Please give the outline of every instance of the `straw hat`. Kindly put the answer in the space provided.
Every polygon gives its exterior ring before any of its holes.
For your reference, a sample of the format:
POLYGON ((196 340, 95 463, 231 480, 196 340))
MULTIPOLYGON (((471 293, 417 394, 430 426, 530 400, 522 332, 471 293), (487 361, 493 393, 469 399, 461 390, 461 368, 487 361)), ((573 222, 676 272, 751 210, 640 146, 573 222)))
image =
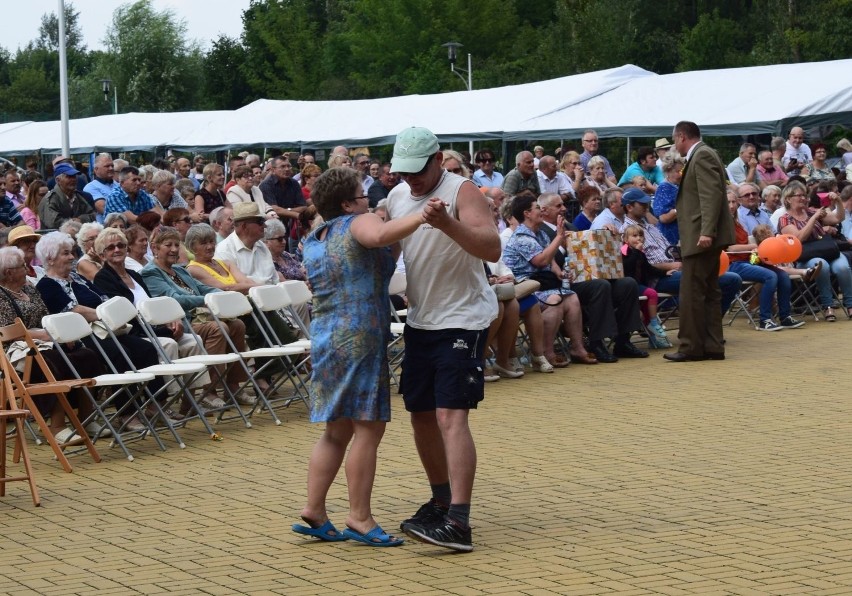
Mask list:
POLYGON ((264 220, 264 216, 260 212, 259 206, 253 202, 240 202, 233 205, 233 220, 235 224, 241 221, 256 219, 264 220))
POLYGON ((8 245, 15 246, 19 241, 30 239, 38 242, 41 237, 40 235, 36 233, 32 227, 27 225, 23 225, 12 228, 8 235, 8 245))

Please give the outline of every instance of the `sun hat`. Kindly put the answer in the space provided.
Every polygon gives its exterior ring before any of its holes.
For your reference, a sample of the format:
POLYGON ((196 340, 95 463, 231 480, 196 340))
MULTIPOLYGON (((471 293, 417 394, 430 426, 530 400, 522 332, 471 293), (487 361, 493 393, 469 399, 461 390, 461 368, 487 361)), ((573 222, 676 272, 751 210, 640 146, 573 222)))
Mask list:
POLYGON ((260 212, 259 206, 253 202, 240 202, 233 205, 233 219, 234 223, 246 220, 255 219, 264 220, 264 216, 260 212))

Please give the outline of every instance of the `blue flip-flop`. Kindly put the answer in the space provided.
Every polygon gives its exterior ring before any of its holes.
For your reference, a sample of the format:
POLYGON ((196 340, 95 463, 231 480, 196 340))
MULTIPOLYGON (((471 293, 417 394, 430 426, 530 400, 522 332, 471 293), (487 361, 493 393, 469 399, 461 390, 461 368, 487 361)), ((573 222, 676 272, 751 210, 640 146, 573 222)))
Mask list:
POLYGON ((372 547, 390 547, 404 545, 404 539, 394 537, 388 534, 378 525, 370 531, 363 534, 349 527, 342 531, 341 535, 347 538, 372 547))
POLYGON ((299 524, 292 524, 292 532, 317 538, 323 541, 343 541, 348 539, 345 533, 339 532, 335 527, 330 520, 326 520, 321 526, 317 527, 307 526, 299 524))

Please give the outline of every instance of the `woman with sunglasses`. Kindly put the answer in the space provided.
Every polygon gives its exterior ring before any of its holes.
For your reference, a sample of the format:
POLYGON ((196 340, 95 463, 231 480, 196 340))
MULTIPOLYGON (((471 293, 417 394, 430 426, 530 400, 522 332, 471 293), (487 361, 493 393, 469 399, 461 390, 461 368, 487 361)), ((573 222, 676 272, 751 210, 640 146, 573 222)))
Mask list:
POLYGON ((488 149, 483 149, 475 153, 474 161, 479 168, 474 173, 471 180, 479 187, 502 187, 504 177, 500 172, 495 170, 495 165, 496 161, 493 153, 488 149))

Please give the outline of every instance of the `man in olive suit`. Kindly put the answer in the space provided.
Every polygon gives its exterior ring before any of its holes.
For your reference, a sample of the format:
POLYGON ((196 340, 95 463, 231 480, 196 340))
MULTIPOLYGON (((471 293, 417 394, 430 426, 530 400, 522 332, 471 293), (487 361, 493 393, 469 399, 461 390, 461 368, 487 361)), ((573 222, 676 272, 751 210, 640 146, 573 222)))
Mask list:
POLYGON ((721 295, 718 281, 720 253, 728 246, 734 243, 734 223, 727 206, 725 168, 715 151, 701 141, 700 130, 694 122, 682 121, 675 126, 673 134, 674 144, 678 152, 686 157, 686 163, 676 202, 683 263, 679 299, 680 319, 678 352, 663 355, 667 360, 678 362, 709 360, 721 360, 725 359, 722 330, 721 295))

